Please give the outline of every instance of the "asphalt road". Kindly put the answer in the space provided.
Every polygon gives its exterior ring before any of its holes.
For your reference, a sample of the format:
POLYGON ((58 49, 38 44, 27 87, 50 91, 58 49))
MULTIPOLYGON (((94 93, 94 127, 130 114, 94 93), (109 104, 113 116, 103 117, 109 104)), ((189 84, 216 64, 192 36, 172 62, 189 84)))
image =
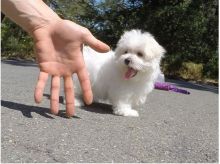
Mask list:
MULTIPOLYGON (((38 105, 34 104, 33 93, 38 73, 38 68, 32 63, 10 61, 6 61, 1 63, 2 72, 1 77, 1 158, 2 163, 9 162, 72 162, 131 162, 192 162, 218 162, 218 88, 208 86, 204 86, 178 81, 169 81, 176 85, 191 92, 191 94, 187 95, 165 91, 155 90, 151 93, 145 105, 139 109, 140 117, 136 118, 116 116, 112 114, 111 106, 103 104, 97 104, 87 107, 77 108, 75 117, 69 119, 65 118, 63 111, 57 116, 49 114, 49 83, 44 94, 44 99, 42 103, 38 105)), ((64 111, 66 106, 60 103, 60 108, 64 111)))

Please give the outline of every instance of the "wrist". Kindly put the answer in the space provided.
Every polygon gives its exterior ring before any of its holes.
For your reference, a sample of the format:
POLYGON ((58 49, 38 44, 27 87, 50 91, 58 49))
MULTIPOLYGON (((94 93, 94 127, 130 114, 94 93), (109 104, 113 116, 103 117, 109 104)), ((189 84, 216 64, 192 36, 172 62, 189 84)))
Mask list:
POLYGON ((33 6, 33 10, 34 10, 38 13, 33 16, 34 18, 31 20, 32 22, 29 27, 28 32, 32 35, 34 31, 45 26, 47 26, 51 24, 53 24, 58 21, 62 19, 50 8, 41 0, 37 0, 37 5, 33 6))

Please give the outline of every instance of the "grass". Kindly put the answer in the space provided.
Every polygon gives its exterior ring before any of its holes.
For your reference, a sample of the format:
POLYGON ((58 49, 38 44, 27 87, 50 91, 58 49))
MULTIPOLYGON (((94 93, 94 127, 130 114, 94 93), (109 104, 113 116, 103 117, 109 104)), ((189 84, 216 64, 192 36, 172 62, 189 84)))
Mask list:
POLYGON ((162 69, 166 77, 173 79, 179 79, 187 81, 193 81, 198 83, 207 84, 211 85, 218 86, 218 80, 217 78, 215 79, 207 77, 204 76, 204 70, 203 64, 198 64, 191 62, 182 62, 184 63, 179 63, 175 65, 176 64, 167 65, 169 64, 163 64, 162 69))

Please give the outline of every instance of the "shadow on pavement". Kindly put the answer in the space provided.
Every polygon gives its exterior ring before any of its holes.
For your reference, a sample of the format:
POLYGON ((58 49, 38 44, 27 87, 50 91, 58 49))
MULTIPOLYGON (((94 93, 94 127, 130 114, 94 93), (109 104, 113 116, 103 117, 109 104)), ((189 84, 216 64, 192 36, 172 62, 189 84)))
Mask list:
POLYGON ((105 114, 113 114, 113 110, 111 105, 102 103, 98 103, 94 102, 93 104, 84 106, 82 107, 81 108, 87 111, 96 113, 105 114))
MULTIPOLYGON (((3 100, 1 100, 1 106, 5 107, 9 109, 18 110, 16 111, 21 111, 23 115, 24 116, 28 118, 32 118, 34 117, 30 114, 32 113, 36 113, 42 116, 50 119, 54 119, 53 117, 48 114, 51 114, 49 109, 47 108, 42 107, 34 106, 27 105, 14 102, 7 101, 3 100)), ((57 116, 64 118, 69 118, 65 115, 65 111, 59 111, 58 115, 57 116)), ((75 118, 79 119, 81 118, 77 116, 74 116, 70 117, 71 118, 75 118)))
POLYGON ((37 67, 37 64, 35 62, 31 61, 25 61, 21 60, 23 61, 17 60, 3 60, 0 62, 7 64, 9 64, 17 66, 32 67, 37 67))
POLYGON ((70 118, 81 119, 81 118, 75 115, 76 116, 68 117, 66 115, 66 111, 64 110, 60 110, 58 114, 59 117, 70 119, 70 118))
POLYGON ((212 92, 216 94, 218 94, 219 93, 218 88, 219 87, 208 85, 203 84, 199 84, 188 82, 183 81, 179 80, 176 80, 166 79, 166 82, 173 84, 178 87, 193 89, 197 90, 206 91, 212 92))
MULTIPOLYGON (((112 106, 108 104, 93 102, 95 103, 93 103, 90 105, 86 105, 81 107, 81 109, 91 112, 105 114, 113 114, 112 106)), ((64 97, 63 96, 59 96, 59 103, 63 104, 65 105, 64 101, 64 97)), ((43 96, 44 96, 48 99, 50 99, 50 95, 48 94, 43 94, 43 96)))
POLYGON ((50 112, 48 108, 33 106, 22 104, 18 104, 20 103, 13 102, 2 100, 1 101, 1 106, 11 109, 19 111, 21 111, 23 115, 24 116, 28 118, 32 118, 34 117, 30 114, 33 112, 38 114, 47 118, 54 119, 54 118, 47 114, 50 114, 50 112))

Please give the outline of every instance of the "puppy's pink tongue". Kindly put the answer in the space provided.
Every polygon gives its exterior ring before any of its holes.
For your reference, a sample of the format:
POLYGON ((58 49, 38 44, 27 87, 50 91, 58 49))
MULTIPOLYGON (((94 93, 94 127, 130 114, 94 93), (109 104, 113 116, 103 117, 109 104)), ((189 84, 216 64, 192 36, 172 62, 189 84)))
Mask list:
POLYGON ((137 71, 132 68, 129 67, 124 76, 125 79, 128 80, 137 74, 137 71))

